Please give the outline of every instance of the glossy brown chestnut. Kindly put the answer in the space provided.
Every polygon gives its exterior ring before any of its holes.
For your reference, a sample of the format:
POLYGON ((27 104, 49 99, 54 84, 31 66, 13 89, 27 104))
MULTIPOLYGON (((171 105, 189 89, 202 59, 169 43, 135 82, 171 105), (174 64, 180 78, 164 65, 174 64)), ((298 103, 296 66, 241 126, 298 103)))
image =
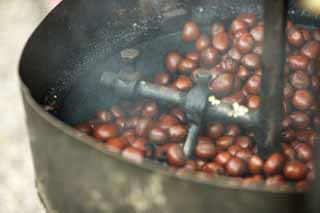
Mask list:
POLYGON ((193 52, 189 52, 185 57, 188 59, 190 59, 198 63, 200 60, 200 53, 197 51, 191 51, 193 52))
POLYGON ((152 142, 162 144, 167 142, 169 138, 168 132, 165 130, 159 127, 155 127, 151 129, 150 128, 149 135, 149 140, 152 142))
POLYGON ((187 130, 184 126, 180 125, 174 125, 172 126, 168 129, 169 133, 169 137, 171 142, 184 142, 185 139, 187 135, 187 130))
POLYGON ((189 21, 185 23, 182 30, 182 37, 183 41, 188 42, 189 42, 196 40, 200 35, 200 30, 198 26, 195 22, 191 21, 189 21))
POLYGON ((217 23, 213 23, 211 27, 211 34, 213 38, 216 34, 217 34, 221 32, 225 32, 226 30, 225 31, 225 26, 221 23, 215 22, 217 23))
POLYGON ((94 129, 94 137, 98 139, 98 140, 105 141, 109 140, 109 139, 117 136, 118 134, 118 127, 114 124, 102 124, 94 129))
POLYGON ((209 82, 209 86, 208 87, 210 91, 214 94, 218 96, 224 96, 228 95, 233 91, 234 87, 234 75, 231 73, 223 73, 216 78, 209 82))
POLYGON ((202 171, 205 172, 219 175, 223 175, 224 173, 224 167, 219 164, 215 162, 208 162, 210 163, 206 163, 202 168, 202 171))
POLYGON ((210 39, 210 37, 206 35, 202 34, 196 41, 195 44, 195 48, 199 51, 203 50, 209 47, 211 42, 210 39))
POLYGON ((239 158, 240 159, 241 159, 246 162, 250 159, 252 155, 252 151, 249 150, 251 149, 242 149, 244 148, 240 149, 236 154, 235 157, 239 158))
POLYGON ((180 75, 176 80, 177 81, 174 81, 172 85, 173 85, 173 87, 181 91, 186 91, 190 90, 193 86, 193 84, 191 80, 188 76, 184 75, 180 75))
POLYGON ((226 149, 230 146, 233 145, 233 144, 235 140, 236 139, 232 136, 224 135, 226 136, 223 136, 217 139, 215 143, 218 146, 224 149, 226 149))
POLYGON ((167 155, 168 161, 169 164, 175 167, 181 167, 185 165, 186 163, 186 158, 183 152, 183 151, 182 147, 178 144, 173 144, 171 145, 170 145, 167 151, 167 155))
POLYGON ((243 54, 250 52, 253 48, 255 43, 254 39, 250 33, 244 33, 237 39, 236 40, 234 45, 236 49, 240 51, 243 54))
POLYGON ((303 35, 300 31, 300 30, 294 27, 292 27, 289 31, 288 29, 287 36, 287 41, 293 46, 297 47, 301 46, 304 42, 305 41, 303 35))
POLYGON ((213 38, 212 43, 213 47, 222 52, 226 51, 228 49, 229 45, 230 41, 229 43, 229 38, 227 33, 225 32, 220 32, 216 34, 213 38))
POLYGON ((170 83, 171 78, 169 74, 165 72, 160 72, 159 74, 158 72, 154 79, 154 82, 157 84, 166 86, 167 85, 170 83))
POLYGON ((239 16, 240 19, 247 23, 249 27, 251 27, 255 25, 256 23, 256 14, 254 13, 241 13, 239 16))
POLYGON ((296 70, 306 70, 308 66, 309 62, 308 56, 307 58, 305 55, 292 55, 287 57, 287 61, 289 68, 296 70))
POLYGON ((219 53, 217 49, 212 47, 209 47, 201 51, 201 56, 200 54, 201 61, 204 65, 208 66, 212 66, 218 63, 220 57, 219 53))
POLYGON ((122 151, 122 157, 123 157, 128 160, 135 163, 142 163, 144 158, 144 153, 140 150, 133 147, 128 147, 122 151))
POLYGON ((240 30, 244 30, 247 31, 248 29, 248 24, 246 22, 239 18, 237 18, 233 20, 231 26, 231 30, 232 34, 234 34, 238 31, 240 30))
POLYGON ((229 152, 225 151, 226 152, 222 152, 218 153, 214 159, 214 163, 215 162, 223 166, 227 163, 232 156, 231 155, 229 152))
POLYGON ((181 60, 182 60, 182 56, 177 52, 173 51, 174 52, 169 52, 166 57, 165 62, 165 63, 167 70, 173 73, 177 71, 181 60))
POLYGON ((190 73, 195 69, 196 69, 198 65, 197 66, 197 62, 195 62, 195 61, 191 59, 185 58, 186 59, 182 59, 179 64, 178 69, 181 73, 190 73))
POLYGON ((209 123, 207 127, 207 134, 211 139, 215 139, 220 137, 220 135, 221 137, 224 131, 224 126, 220 123, 214 122, 216 123, 209 123))
POLYGON ((320 52, 320 43, 316 41, 308 41, 301 49, 301 53, 306 56, 310 58, 310 59, 314 59, 318 57, 320 52))
POLYGON ((261 174, 263 170, 263 167, 264 163, 262 159, 257 155, 252 155, 248 161, 248 167, 251 174, 261 174))
POLYGON ((298 161, 291 161, 287 162, 284 168, 284 175, 287 179, 292 180, 296 180, 294 181, 301 180, 305 177, 307 173, 307 169, 305 165, 302 163, 298 161))
POLYGON ((251 29, 250 33, 253 37, 255 41, 259 43, 263 42, 264 36, 264 28, 263 24, 257 24, 256 26, 251 29))
POLYGON ((313 152, 311 147, 307 144, 303 143, 299 143, 299 144, 295 146, 295 149, 297 153, 297 156, 301 161, 306 162, 310 162, 313 158, 313 152))
POLYGON ((311 124, 311 120, 308 114, 307 114, 303 112, 297 111, 290 114, 290 118, 292 122, 292 126, 298 129, 304 129, 311 124))
POLYGON ((307 73, 303 71, 299 70, 293 72, 290 77, 290 82, 293 87, 297 89, 304 89, 308 88, 308 87, 310 83, 310 79, 307 73))
POLYGON ((249 93, 250 94, 254 95, 258 95, 260 94, 261 86, 261 76, 257 75, 252 75, 247 81, 244 86, 245 91, 249 93))
POLYGON ((285 159, 283 155, 279 153, 275 153, 273 154, 267 158, 263 167, 264 173, 269 176, 275 175, 281 173, 282 170, 285 162, 285 159))
POLYGON ((120 153, 128 144, 128 143, 125 139, 121 137, 116 137, 118 138, 112 138, 108 140, 105 146, 106 147, 108 151, 115 153, 120 153))
POLYGON ((159 109, 157 103, 154 101, 150 101, 148 102, 143 106, 142 111, 142 116, 146 117, 147 118, 152 118, 156 117, 159 113, 159 109))
POLYGON ((235 157, 232 157, 227 163, 225 167, 226 173, 230 176, 234 177, 238 177, 242 176, 246 173, 247 169, 247 166, 245 162, 239 158, 235 157))
POLYGON ((260 66, 260 56, 258 54, 254 53, 249 53, 245 55, 241 58, 241 63, 248 68, 253 69, 258 69, 260 66))
POLYGON ((294 95, 292 99, 292 103, 295 108, 302 111, 307 110, 310 108, 313 103, 313 97, 308 90, 301 89, 303 90, 297 90, 294 95))
POLYGON ((141 137, 146 137, 148 134, 150 128, 152 127, 153 123, 151 119, 145 118, 140 118, 137 123, 135 129, 137 135, 141 137))
POLYGON ((104 122, 109 122, 113 120, 113 116, 112 113, 111 113, 107 111, 98 111, 96 114, 96 118, 101 121, 104 122))
POLYGON ((252 109, 253 110, 257 110, 260 106, 260 96, 257 96, 256 95, 248 97, 247 104, 248 108, 252 109))
POLYGON ((214 144, 210 143, 198 143, 195 148, 195 154, 198 158, 203 159, 211 159, 215 156, 216 152, 216 149, 214 144))

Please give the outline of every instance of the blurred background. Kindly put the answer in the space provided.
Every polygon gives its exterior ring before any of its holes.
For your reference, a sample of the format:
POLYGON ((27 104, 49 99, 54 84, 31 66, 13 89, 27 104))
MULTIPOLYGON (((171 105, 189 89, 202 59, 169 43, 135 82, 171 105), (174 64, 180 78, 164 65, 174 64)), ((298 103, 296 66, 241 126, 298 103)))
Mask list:
POLYGON ((45 212, 38 198, 34 182, 34 176, 31 156, 28 141, 27 132, 24 123, 24 117, 22 101, 20 96, 17 71, 19 59, 24 46, 28 38, 40 22, 60 0, 0 0, 0 110, 1 114, 0 131, 0 213, 43 213, 45 212))

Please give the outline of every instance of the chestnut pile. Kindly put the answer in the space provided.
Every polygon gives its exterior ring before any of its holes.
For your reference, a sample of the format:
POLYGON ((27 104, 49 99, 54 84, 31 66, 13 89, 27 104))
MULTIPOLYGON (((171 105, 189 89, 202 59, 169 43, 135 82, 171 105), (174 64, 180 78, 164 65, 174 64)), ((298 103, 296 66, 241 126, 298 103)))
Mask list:
MULTIPOLYGON (((266 159, 262 159, 257 153, 257 148, 252 138, 254 133, 245 131, 235 124, 224 124, 211 120, 201 131, 195 151, 194 159, 186 159, 182 147, 188 133, 188 123, 186 115, 183 109, 172 106, 162 106, 154 100, 142 99, 132 101, 122 100, 111 108, 98 111, 95 118, 89 121, 76 125, 75 128, 101 141, 109 152, 119 153, 125 158, 138 163, 142 162, 144 158, 154 159, 180 175, 184 175, 189 172, 193 172, 200 178, 210 179, 219 176, 226 176, 233 177, 240 185, 247 186, 261 185, 286 189, 293 185, 297 190, 306 191, 315 177, 313 155, 317 134, 315 129, 320 127, 319 98, 319 88, 320 73, 318 69, 320 49, 320 29, 311 30, 295 25, 289 21, 287 25, 286 62, 284 70, 285 74, 284 97, 283 105, 284 115, 281 138, 282 142, 282 150, 272 154, 266 159)), ((208 89, 212 95, 227 103, 232 103, 236 102, 251 109, 256 109, 260 108, 261 72, 261 58, 264 26, 262 22, 257 20, 256 15, 251 13, 243 13, 233 20, 229 27, 223 23, 213 23, 208 34, 204 33, 194 21, 187 21, 182 28, 182 38, 183 42, 194 44, 194 51, 183 53, 176 50, 170 51, 165 57, 164 63, 166 70, 157 74, 154 78, 153 83, 184 91, 190 90, 194 84, 194 74, 201 68, 208 69, 212 76, 212 80, 208 83, 208 89)))

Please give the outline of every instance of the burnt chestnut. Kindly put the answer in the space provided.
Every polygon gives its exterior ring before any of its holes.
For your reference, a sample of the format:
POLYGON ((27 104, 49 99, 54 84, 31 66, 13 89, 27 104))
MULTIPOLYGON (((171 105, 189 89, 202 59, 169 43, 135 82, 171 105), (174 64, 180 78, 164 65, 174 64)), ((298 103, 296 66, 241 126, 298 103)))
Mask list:
POLYGON ((165 63, 167 70, 173 73, 177 71, 181 60, 182 60, 182 56, 177 52, 173 51, 174 52, 169 52, 166 57, 165 62, 165 63))
POLYGON ((203 50, 209 47, 211 42, 209 36, 202 34, 204 35, 202 35, 196 40, 195 44, 195 48, 199 51, 203 50))
POLYGON ((186 158, 183 152, 183 151, 182 147, 178 144, 173 144, 169 146, 167 152, 168 163, 173 166, 176 167, 181 167, 185 165, 186 163, 186 158))
POLYGON ((185 23, 182 30, 182 37, 183 41, 188 42, 189 42, 196 40, 200 35, 200 30, 198 26, 195 22, 191 21, 189 21, 185 23))
POLYGON ((246 173, 247 169, 247 166, 245 162, 239 158, 235 157, 232 157, 227 163, 225 167, 226 171, 226 173, 230 176, 234 177, 238 177, 242 176, 246 173))
POLYGON ((304 178, 307 174, 307 170, 306 166, 302 163, 298 161, 290 161, 288 162, 287 162, 284 168, 284 175, 287 179, 291 180, 295 180, 295 181, 304 179, 304 178))
POLYGON ((285 162, 285 159, 283 155, 279 153, 275 153, 273 154, 267 158, 263 167, 264 173, 269 176, 274 175, 281 173, 282 170, 285 162))
POLYGON ((111 138, 116 137, 118 134, 118 127, 114 124, 103 124, 99 126, 97 126, 94 130, 94 137, 102 141, 106 141, 111 138))
POLYGON ((294 95, 292 99, 292 103, 295 108, 302 111, 307 110, 310 108, 313 103, 313 97, 308 90, 301 89, 303 90, 297 90, 294 95))

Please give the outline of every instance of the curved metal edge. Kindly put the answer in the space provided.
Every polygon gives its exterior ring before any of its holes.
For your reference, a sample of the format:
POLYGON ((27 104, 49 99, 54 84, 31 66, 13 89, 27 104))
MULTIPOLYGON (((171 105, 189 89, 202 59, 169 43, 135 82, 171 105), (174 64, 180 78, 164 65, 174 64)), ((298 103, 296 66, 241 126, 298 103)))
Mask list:
POLYGON ((252 187, 234 186, 236 185, 230 183, 231 178, 225 177, 218 177, 211 181, 202 181, 193 176, 186 176, 180 177, 160 166, 155 163, 151 160, 145 159, 142 164, 136 164, 129 161, 120 156, 120 155, 109 152, 100 144, 93 138, 83 134, 51 115, 42 108, 36 101, 32 96, 28 87, 24 83, 21 75, 22 69, 22 61, 27 47, 28 47, 30 39, 38 30, 45 21, 47 17, 52 15, 53 11, 60 10, 64 9, 63 6, 66 2, 61 2, 55 9, 49 13, 46 17, 39 25, 32 34, 27 43, 26 43, 20 58, 18 72, 20 86, 20 90, 28 105, 44 120, 49 124, 63 132, 65 134, 76 139, 80 143, 86 144, 92 149, 98 150, 105 155, 109 157, 114 158, 137 168, 141 169, 145 169, 151 172, 156 172, 168 178, 172 178, 180 181, 184 181, 196 184, 209 186, 212 187, 217 187, 223 189, 237 190, 240 191, 271 193, 283 195, 297 195, 306 194, 303 192, 299 192, 291 189, 285 190, 281 190, 277 188, 268 188, 260 186, 252 187))

